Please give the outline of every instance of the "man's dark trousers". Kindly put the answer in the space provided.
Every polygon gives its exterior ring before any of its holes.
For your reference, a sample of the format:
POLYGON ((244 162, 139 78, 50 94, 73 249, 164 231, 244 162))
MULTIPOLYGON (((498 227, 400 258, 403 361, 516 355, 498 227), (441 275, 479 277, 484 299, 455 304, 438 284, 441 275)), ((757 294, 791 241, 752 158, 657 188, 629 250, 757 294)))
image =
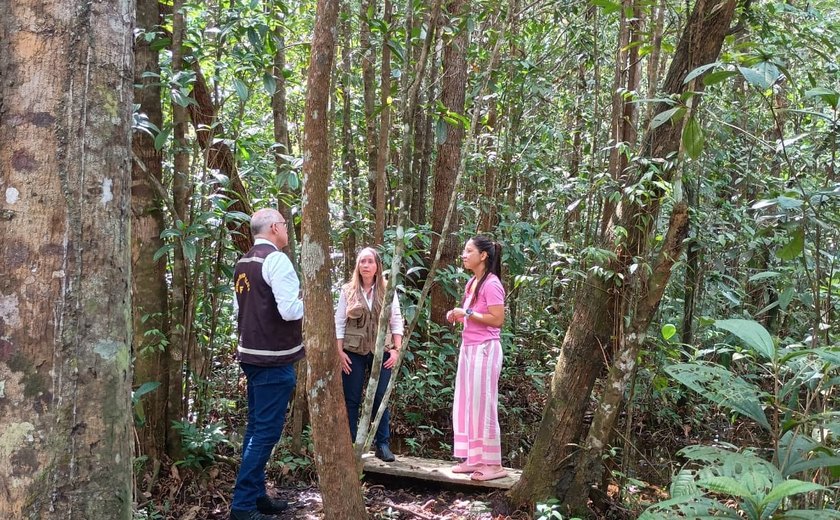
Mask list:
POLYGON ((244 363, 240 363, 247 379, 248 421, 243 443, 242 460, 235 487, 231 509, 248 511, 256 509, 256 502, 259 497, 266 496, 265 483, 265 467, 274 446, 280 438, 283 429, 288 403, 296 382, 294 364, 271 367, 263 367, 244 363))

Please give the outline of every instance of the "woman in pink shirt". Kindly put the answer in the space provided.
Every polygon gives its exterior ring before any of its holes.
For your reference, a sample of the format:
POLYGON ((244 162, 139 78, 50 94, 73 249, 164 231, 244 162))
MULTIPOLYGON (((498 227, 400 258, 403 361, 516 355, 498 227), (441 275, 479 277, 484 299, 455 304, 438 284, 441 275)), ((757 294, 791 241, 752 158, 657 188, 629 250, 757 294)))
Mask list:
POLYGON ((501 447, 498 417, 498 382, 503 358, 500 340, 500 328, 504 321, 504 304, 505 292, 500 279, 501 246, 484 236, 476 236, 468 241, 462 253, 462 261, 465 268, 473 273, 472 278, 468 281, 462 305, 447 312, 447 319, 450 323, 459 322, 464 325, 456 379, 453 409, 454 457, 466 459, 452 468, 454 473, 469 473, 472 480, 489 480, 501 478, 507 475, 501 464, 501 447))

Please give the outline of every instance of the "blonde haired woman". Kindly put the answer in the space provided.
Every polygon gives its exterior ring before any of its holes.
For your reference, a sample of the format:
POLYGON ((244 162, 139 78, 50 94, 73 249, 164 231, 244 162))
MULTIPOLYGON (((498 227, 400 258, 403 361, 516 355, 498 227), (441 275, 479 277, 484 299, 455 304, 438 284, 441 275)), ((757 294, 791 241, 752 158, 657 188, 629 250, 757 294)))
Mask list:
MULTIPOLYGON (((345 401, 350 425, 351 438, 355 441, 362 392, 368 373, 372 367, 379 315, 384 303, 385 287, 381 257, 375 249, 368 247, 358 253, 351 280, 342 286, 335 315, 336 341, 341 363, 345 401)), ((374 400, 374 412, 379 407, 391 376, 391 370, 396 363, 401 346, 404 326, 396 293, 392 304, 382 368, 374 400)), ((396 460, 390 449, 390 414, 386 407, 374 439, 376 456, 387 463, 396 460)))

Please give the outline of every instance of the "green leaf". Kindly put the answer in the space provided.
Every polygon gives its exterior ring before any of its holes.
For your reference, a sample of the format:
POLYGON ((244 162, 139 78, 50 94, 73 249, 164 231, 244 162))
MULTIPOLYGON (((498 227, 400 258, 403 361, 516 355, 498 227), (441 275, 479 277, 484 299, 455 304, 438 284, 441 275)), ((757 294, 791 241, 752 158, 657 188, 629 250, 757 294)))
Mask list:
POLYGON ((754 420, 768 431, 772 429, 764 413, 761 399, 765 394, 757 387, 720 366, 700 362, 670 365, 664 369, 673 378, 711 402, 730 409, 754 420))
POLYGON ((686 152, 689 157, 696 160, 702 152, 704 145, 704 136, 701 128, 695 117, 692 115, 685 124, 682 135, 682 141, 686 152))
POLYGON ((737 72, 728 70, 721 70, 717 71, 714 71, 704 76, 703 81, 704 85, 709 86, 717 84, 737 74, 737 72))
POLYGON ((672 324, 665 324, 661 329, 661 335, 666 341, 673 337, 676 332, 676 327, 672 324))
POLYGON ((446 121, 440 117, 437 121, 435 128, 436 144, 439 146, 445 143, 447 139, 448 135, 448 130, 446 121))
POLYGON ((170 244, 166 244, 160 248, 154 253, 153 258, 153 262, 155 263, 162 257, 168 254, 172 250, 173 246, 170 244))
POLYGON ((830 108, 837 109, 840 104, 840 93, 832 89, 820 87, 808 90, 805 94, 805 97, 810 98, 816 97, 824 101, 830 108))
POLYGON ((601 7, 605 14, 610 14, 614 12, 618 12, 621 8, 621 3, 613 2, 609 0, 593 0, 592 4, 597 7, 601 7))
POLYGON ((786 510, 782 517, 786 520, 836 520, 840 519, 840 512, 830 509, 817 510, 811 509, 809 510, 786 510))
POLYGON ((758 68, 738 67, 738 69, 746 81, 751 85, 760 88, 764 90, 769 88, 778 78, 778 68, 769 68, 763 65, 768 62, 763 62, 757 65, 758 68))
POLYGON ((697 483, 699 486, 704 487, 714 492, 742 498, 752 498, 753 494, 748 488, 739 481, 734 478, 725 476, 719 476, 700 479, 697 483))
POLYGON ((699 66, 690 72, 686 77, 683 84, 687 84, 694 79, 700 76, 709 70, 720 65, 720 62, 714 62, 708 64, 699 66))
POLYGON ((157 389, 162 383, 155 381, 148 381, 143 383, 139 388, 132 393, 132 400, 136 402, 140 398, 144 395, 153 391, 157 389))
POLYGON ((167 141, 172 130, 172 126, 167 126, 155 136, 154 141, 154 147, 156 151, 160 151, 165 145, 167 141))
POLYGON ((780 208, 787 210, 797 209, 801 208, 804 203, 801 199, 789 197, 782 195, 777 198, 776 200, 780 208))
POLYGON ((157 52, 166 48, 170 46, 172 42, 171 38, 165 37, 156 39, 150 43, 150 51, 157 52))
POLYGON ((191 263, 195 262, 196 254, 196 247, 194 243, 185 241, 183 243, 183 252, 186 259, 191 263))
POLYGON ((815 483, 791 479, 783 482, 772 489, 762 501, 761 504, 763 506, 782 499, 789 496, 808 492, 827 489, 823 486, 815 483))
POLYGON ((266 91, 269 96, 273 96, 276 92, 277 85, 276 80, 272 74, 268 73, 264 73, 263 78, 263 85, 266 91))
POLYGON ((747 281, 752 282, 763 280, 780 276, 781 274, 777 272, 773 271, 766 271, 764 272, 758 273, 752 276, 747 281))
POLYGON ((728 507, 724 504, 713 499, 705 497, 699 494, 679 496, 654 504, 642 513, 638 520, 687 519, 714 519, 727 518, 737 520, 741 518, 735 510, 728 507))
POLYGON ((651 129, 657 128, 663 124, 674 118, 682 117, 681 116, 685 111, 685 107, 679 106, 661 112, 654 116, 651 122, 651 129), (677 115, 679 112, 679 116, 677 115))
POLYGON ((776 351, 772 338, 765 328, 760 324, 752 320, 736 319, 730 319, 726 320, 715 320, 714 326, 727 331, 733 334, 746 344, 750 348, 767 359, 771 360, 774 359, 776 351))
POLYGON ((240 99, 244 102, 248 100, 249 94, 248 88, 243 81, 238 78, 234 78, 234 86, 237 93, 240 99))
POLYGON ((800 226, 793 231, 791 240, 784 246, 776 251, 776 255, 782 260, 789 261, 799 256, 804 250, 804 231, 800 226))
POLYGON ((686 469, 681 469, 672 479, 672 481, 669 489, 671 497, 683 497, 696 495, 698 491, 694 478, 694 471, 686 469))
POLYGON ((786 288, 780 295, 778 300, 780 309, 786 310, 791 301, 795 293, 795 289, 791 286, 786 288))

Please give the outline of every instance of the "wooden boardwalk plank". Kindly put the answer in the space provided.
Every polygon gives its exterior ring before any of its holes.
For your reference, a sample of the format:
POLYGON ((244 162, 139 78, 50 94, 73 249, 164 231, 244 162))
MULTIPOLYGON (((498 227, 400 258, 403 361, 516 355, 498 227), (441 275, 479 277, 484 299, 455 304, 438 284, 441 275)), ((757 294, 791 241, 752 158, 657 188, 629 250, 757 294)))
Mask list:
POLYGON ((362 456, 365 472, 411 478, 415 479, 476 487, 502 489, 510 489, 519 479, 521 475, 521 470, 505 468, 508 473, 508 477, 487 481, 477 481, 469 479, 469 474, 462 474, 452 473, 451 468, 456 462, 397 455, 396 461, 389 463, 384 462, 376 458, 373 453, 368 453, 362 456))

